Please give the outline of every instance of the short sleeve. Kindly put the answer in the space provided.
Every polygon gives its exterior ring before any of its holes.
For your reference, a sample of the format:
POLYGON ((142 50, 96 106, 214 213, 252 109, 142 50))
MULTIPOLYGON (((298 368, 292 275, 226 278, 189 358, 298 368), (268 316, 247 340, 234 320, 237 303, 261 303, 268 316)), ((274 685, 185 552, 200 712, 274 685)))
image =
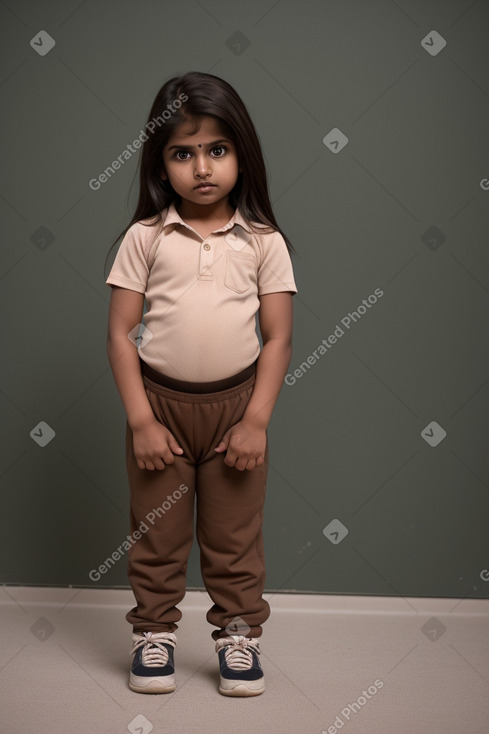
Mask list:
POLYGON ((276 292, 289 291, 293 294, 297 293, 297 289, 294 278, 292 263, 287 246, 283 237, 278 231, 262 236, 262 241, 264 249, 262 261, 258 269, 258 296, 276 292))
POLYGON ((146 293, 149 271, 147 259, 148 231, 149 227, 143 225, 139 222, 135 222, 127 231, 121 243, 112 267, 106 282, 109 286, 115 285, 142 293, 146 293))

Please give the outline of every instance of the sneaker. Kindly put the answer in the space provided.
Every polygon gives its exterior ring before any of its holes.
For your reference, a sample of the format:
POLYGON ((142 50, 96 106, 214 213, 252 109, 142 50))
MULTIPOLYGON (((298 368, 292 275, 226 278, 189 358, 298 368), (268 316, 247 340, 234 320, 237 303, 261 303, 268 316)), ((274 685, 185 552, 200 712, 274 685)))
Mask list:
POLYGON ((258 659, 260 652, 257 639, 240 636, 232 636, 224 638, 218 638, 215 648, 218 653, 220 668, 220 679, 219 692, 224 695, 231 696, 256 696, 264 692, 265 688, 264 674, 258 659))
POLYGON ((134 659, 131 668, 129 686, 132 691, 143 693, 168 693, 176 690, 173 651, 176 644, 176 634, 164 632, 159 633, 145 632, 141 634, 133 633, 132 637, 133 645, 130 655, 134 654, 134 659))

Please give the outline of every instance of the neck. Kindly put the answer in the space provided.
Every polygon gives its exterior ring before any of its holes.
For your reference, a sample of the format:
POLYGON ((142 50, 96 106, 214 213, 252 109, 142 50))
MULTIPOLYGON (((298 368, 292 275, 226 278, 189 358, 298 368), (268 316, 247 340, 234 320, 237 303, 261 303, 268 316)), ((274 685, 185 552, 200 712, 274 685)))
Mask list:
POLYGON ((181 199, 176 205, 176 209, 180 217, 185 221, 189 220, 196 221, 220 221, 225 220, 225 224, 233 216, 234 211, 227 199, 211 204, 197 204, 187 200, 181 199))

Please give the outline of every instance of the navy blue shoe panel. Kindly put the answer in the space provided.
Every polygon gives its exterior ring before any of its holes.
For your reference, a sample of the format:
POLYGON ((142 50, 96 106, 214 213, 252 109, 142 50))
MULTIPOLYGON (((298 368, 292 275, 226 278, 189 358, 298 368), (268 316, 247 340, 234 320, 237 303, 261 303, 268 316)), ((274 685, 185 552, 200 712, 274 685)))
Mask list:
POLYGON ((247 681, 259 679, 263 677, 263 671, 262 669, 256 653, 251 650, 248 651, 252 654, 253 663, 251 669, 241 670, 233 670, 226 665, 225 654, 226 648, 221 648, 218 653, 220 668, 220 675, 224 678, 230 680, 242 680, 247 681))
POLYGON ((139 648, 135 653, 131 671, 134 675, 141 676, 147 676, 151 677, 158 676, 166 676, 174 674, 174 660, 173 656, 174 650, 171 645, 162 644, 168 651, 169 658, 167 663, 165 666, 153 667, 149 667, 142 664, 142 648, 139 648))

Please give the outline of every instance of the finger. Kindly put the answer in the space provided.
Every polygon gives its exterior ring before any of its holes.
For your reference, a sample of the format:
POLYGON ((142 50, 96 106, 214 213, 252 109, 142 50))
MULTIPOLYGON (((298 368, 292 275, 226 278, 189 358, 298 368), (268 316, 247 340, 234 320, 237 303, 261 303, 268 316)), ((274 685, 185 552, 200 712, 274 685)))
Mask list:
POLYGON ((217 446, 215 450, 218 451, 223 451, 227 449, 229 445, 229 437, 228 432, 226 432, 217 446))
POLYGON ((161 457, 162 461, 166 462, 164 463, 168 465, 169 465, 174 463, 175 459, 174 455, 168 447, 166 450, 162 452, 161 457))
POLYGON ((248 462, 247 458, 239 458, 234 467, 240 471, 244 471, 245 470, 248 463, 248 462))
POLYGON ((221 451, 226 450, 228 447, 230 442, 231 434, 232 429, 228 429, 224 434, 216 448, 216 450, 221 451))
POLYGON ((175 454, 181 455, 183 453, 183 449, 173 437, 167 442, 171 451, 175 454))
POLYGON ((229 466, 234 467, 235 464, 239 457, 238 456, 235 450, 230 446, 228 446, 224 459, 224 463, 225 463, 229 466))
POLYGON ((159 470, 163 470, 165 468, 165 464, 161 458, 159 457, 154 461, 154 465, 155 469, 159 470))

